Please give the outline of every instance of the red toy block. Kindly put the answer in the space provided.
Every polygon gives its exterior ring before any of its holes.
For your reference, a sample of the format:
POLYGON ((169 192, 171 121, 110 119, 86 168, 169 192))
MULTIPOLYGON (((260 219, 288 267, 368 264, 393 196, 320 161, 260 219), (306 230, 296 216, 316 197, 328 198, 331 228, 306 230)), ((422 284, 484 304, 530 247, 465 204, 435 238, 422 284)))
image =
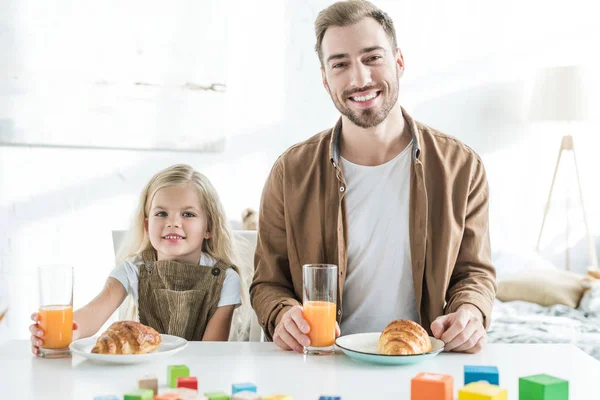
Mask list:
POLYGON ((196 377, 181 377, 177 378, 177 388, 187 388, 195 390, 198 390, 198 381, 196 377))

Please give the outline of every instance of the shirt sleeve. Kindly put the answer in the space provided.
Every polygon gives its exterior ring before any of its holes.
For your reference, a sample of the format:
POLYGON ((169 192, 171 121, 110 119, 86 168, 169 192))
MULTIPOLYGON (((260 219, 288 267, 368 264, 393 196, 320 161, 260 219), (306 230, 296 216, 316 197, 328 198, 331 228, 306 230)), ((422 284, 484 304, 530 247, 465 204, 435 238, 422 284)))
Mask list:
POLYGON ((109 275, 109 277, 112 277, 118 280, 122 284, 126 291, 128 295, 132 295, 133 288, 136 288, 138 284, 138 273, 139 263, 137 263, 137 258, 133 257, 124 261, 124 262, 114 268, 109 275))
POLYGON ((251 304, 268 341, 272 341, 275 329, 284 314, 295 305, 301 304, 295 294, 288 255, 286 226, 285 221, 283 175, 280 157, 273 167, 263 189, 259 214, 258 236, 255 257, 255 271, 250 289, 250 296, 251 304))
POLYGON ((217 307, 220 307, 230 305, 236 305, 236 308, 241 305, 241 280, 239 276, 236 271, 232 268, 228 268, 226 271, 226 275, 224 280, 220 298, 217 307))
POLYGON ((483 164, 478 163, 471 184, 464 225, 463 237, 456 262, 446 294, 446 303, 445 314, 456 312, 462 305, 467 303, 475 306, 481 311, 484 325, 487 330, 490 326, 492 310, 497 289, 495 269, 491 260, 491 250, 489 232, 489 220, 488 216, 489 204, 489 189, 483 164))

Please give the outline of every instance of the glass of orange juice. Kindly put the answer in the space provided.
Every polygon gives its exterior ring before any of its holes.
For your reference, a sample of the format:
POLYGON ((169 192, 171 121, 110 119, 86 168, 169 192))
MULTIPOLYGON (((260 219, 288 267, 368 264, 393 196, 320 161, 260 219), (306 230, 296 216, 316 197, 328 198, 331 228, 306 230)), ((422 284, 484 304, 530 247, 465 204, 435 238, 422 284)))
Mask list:
POLYGON ((73 267, 69 266, 44 266, 39 268, 39 285, 40 305, 38 315, 38 324, 44 333, 43 344, 39 349, 39 356, 47 358, 61 358, 70 356, 69 346, 72 340, 73 326, 73 267))
POLYGON ((337 274, 338 266, 330 264, 308 264, 303 266, 303 314, 310 327, 308 335, 311 344, 303 349, 305 354, 330 354, 334 353, 336 315, 337 289, 337 274))

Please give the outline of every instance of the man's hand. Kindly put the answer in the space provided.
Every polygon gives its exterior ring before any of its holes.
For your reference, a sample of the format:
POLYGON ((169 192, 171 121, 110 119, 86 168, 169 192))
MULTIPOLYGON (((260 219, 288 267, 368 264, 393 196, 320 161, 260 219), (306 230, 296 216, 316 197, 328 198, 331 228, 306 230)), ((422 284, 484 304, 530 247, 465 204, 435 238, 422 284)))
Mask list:
MULTIPOLYGON (((310 330, 308 322, 304 319, 302 306, 294 306, 285 313, 276 327, 273 336, 273 340, 277 346, 284 350, 293 350, 302 354, 305 347, 310 345, 310 340, 307 334, 310 330)), ((340 329, 336 321, 336 337, 340 335, 340 329)))
POLYGON ((436 318, 431 325, 431 330, 435 338, 441 339, 445 344, 445 351, 450 351, 470 353, 475 353, 479 352, 487 341, 487 334, 483 324, 483 316, 478 308, 470 304, 464 304, 458 308, 456 312, 436 318))

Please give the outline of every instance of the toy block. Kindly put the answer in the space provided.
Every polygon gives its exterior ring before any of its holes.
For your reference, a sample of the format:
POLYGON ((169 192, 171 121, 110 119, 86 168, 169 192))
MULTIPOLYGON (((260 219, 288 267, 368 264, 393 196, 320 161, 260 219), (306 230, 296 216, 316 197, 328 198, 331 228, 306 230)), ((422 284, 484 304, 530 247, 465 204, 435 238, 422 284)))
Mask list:
POLYGON ((499 385, 499 375, 497 367, 493 366, 472 366, 464 365, 464 385, 474 382, 485 381, 491 384, 495 385, 499 385))
POLYGON ((182 398, 181 396, 176 393, 164 393, 166 394, 155 395, 154 399, 152 400, 181 400, 182 398))
POLYGON ((117 396, 113 395, 106 395, 104 396, 98 396, 94 397, 94 400, 119 400, 117 396))
POLYGON ((249 392, 253 392, 256 393, 257 389, 255 385, 251 383, 238 383, 232 385, 232 394, 236 394, 236 393, 245 391, 249 392))
POLYGON ((181 387, 176 389, 174 393, 175 393, 180 396, 180 400, 208 400, 208 398, 201 394, 197 392, 198 391, 193 389, 181 387))
POLYGON ((263 400, 293 400, 291 396, 279 394, 274 394, 266 397, 265 396, 263 400))
POLYGON ((321 396, 320 395, 319 400, 341 400, 341 397, 335 396, 321 396))
POLYGON ((138 390, 128 393, 127 392, 124 396, 124 400, 153 400, 154 396, 153 390, 149 389, 138 389, 138 390))
POLYGON ((458 392, 458 400, 507 400, 507 390, 499 387, 499 386, 490 384, 486 382, 472 382, 462 388, 458 392))
POLYGON ((262 397, 257 394, 258 393, 246 391, 241 391, 243 392, 238 392, 232 395, 232 399, 230 400, 262 400, 262 397))
POLYGON ((230 400, 230 396, 225 393, 221 391, 219 392, 212 392, 204 393, 204 397, 205 395, 208 399, 209 400, 230 400))
POLYGON ((180 388, 187 388, 192 389, 197 391, 198 389, 198 381, 196 377, 178 377, 177 380, 177 387, 180 388))
POLYGON ((433 373, 419 373, 411 379, 411 400, 427 400, 431 399, 442 400, 453 400, 453 377, 449 375, 433 373))
POLYGON ((519 378, 519 400, 567 400, 569 395, 569 382, 565 380, 544 374, 529 376, 519 378))
POLYGON ((182 377, 189 377, 190 372, 189 368, 185 365, 170 365, 167 369, 167 383, 170 388, 177 388, 177 378, 182 377))
POLYGON ((155 396, 158 392, 158 379, 154 376, 145 376, 142 378, 138 379, 138 388, 141 389, 152 389, 155 396))

